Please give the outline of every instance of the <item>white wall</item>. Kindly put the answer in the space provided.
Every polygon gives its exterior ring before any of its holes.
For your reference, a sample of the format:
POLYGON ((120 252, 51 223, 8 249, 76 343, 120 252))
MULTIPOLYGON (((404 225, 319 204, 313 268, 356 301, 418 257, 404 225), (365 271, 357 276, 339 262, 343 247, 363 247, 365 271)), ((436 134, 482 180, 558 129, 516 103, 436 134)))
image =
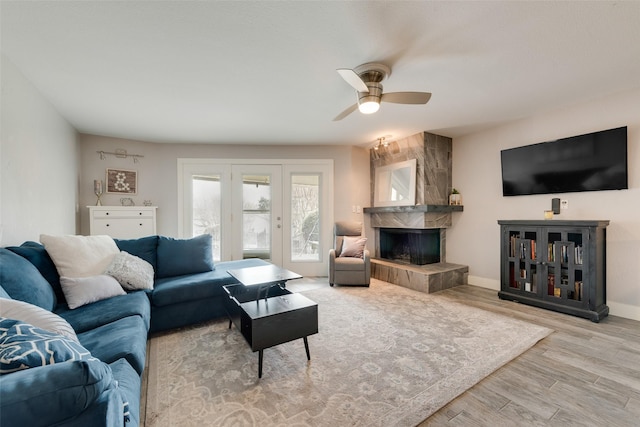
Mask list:
MULTIPOLYGON (((144 200, 151 200, 158 208, 158 233, 169 236, 178 236, 177 178, 177 158, 253 159, 334 159, 334 220, 356 220, 363 221, 362 213, 352 213, 352 205, 368 206, 370 196, 369 183, 369 155, 366 149, 348 146, 266 146, 244 145, 168 144, 144 142, 90 135, 80 135, 81 166, 80 179, 81 234, 89 234, 88 213, 86 206, 95 204, 96 199, 93 193, 93 179, 105 180, 105 168, 117 168, 138 171, 138 193, 132 197, 137 205, 141 205, 144 200), (132 159, 123 159, 107 156, 106 160, 100 160, 98 151, 114 151, 118 149, 126 149, 128 153, 144 155, 136 165, 132 159)), ((120 205, 121 196, 105 194, 102 198, 103 205, 120 205)))
POLYGON ((75 234, 78 179, 77 132, 34 87, 4 55, 0 58, 1 66, 0 165, 0 246, 19 244, 27 240, 38 241, 40 233, 55 234, 75 234))
POLYGON ((470 271, 469 283, 498 290, 500 274, 498 219, 543 219, 543 211, 551 208, 551 198, 556 197, 569 200, 569 209, 554 217, 559 219, 610 220, 610 225, 607 229, 607 304, 610 308, 610 314, 640 320, 640 209, 640 90, 602 99, 595 102, 525 119, 503 126, 455 139, 453 145, 453 184, 463 195, 464 213, 453 213, 453 225, 447 232, 447 261, 469 265, 470 271), (628 152, 629 190, 507 197, 502 197, 500 150, 520 146, 612 128, 628 125, 628 152))

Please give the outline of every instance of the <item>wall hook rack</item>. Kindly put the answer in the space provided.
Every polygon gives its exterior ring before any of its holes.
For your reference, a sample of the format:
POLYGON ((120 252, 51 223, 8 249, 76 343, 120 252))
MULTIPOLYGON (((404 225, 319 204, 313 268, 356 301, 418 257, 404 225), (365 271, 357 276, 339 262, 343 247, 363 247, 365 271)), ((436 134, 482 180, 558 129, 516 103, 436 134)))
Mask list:
POLYGON ((132 158, 134 163, 139 163, 139 159, 144 157, 143 155, 135 154, 130 154, 124 149, 117 149, 113 152, 103 151, 101 150, 97 151, 101 160, 105 160, 107 155, 111 155, 117 158, 132 158))

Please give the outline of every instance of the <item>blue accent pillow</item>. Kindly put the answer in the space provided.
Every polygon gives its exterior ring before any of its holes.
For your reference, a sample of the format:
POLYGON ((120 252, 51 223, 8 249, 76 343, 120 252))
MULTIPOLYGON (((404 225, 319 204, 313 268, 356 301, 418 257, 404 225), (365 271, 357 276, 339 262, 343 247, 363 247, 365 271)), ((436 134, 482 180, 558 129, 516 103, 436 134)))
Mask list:
POLYGON ((76 341, 60 334, 44 330, 18 320, 0 317, 0 374, 6 374, 21 370, 75 360, 94 360, 89 351, 76 341))
POLYGON ((209 233, 189 239, 176 239, 163 236, 159 236, 157 255, 157 264, 156 277, 160 278, 177 276, 212 271, 214 268, 212 248, 212 237, 209 233))
POLYGON ((33 264, 21 256, 11 251, 4 248, 0 248, 0 284, 11 297, 13 299, 24 301, 43 308, 51 312, 56 304, 56 296, 52 287, 33 264))
POLYGON ((151 264, 155 272, 157 269, 157 259, 158 235, 143 237, 142 238, 125 240, 119 239, 114 239, 115 242, 119 249, 144 260, 151 264))
POLYGON ((59 299, 63 297, 59 281, 59 275, 56 266, 43 245, 37 242, 27 241, 22 244, 23 245, 7 247, 7 249, 25 258, 35 266, 46 280, 50 283, 59 299))

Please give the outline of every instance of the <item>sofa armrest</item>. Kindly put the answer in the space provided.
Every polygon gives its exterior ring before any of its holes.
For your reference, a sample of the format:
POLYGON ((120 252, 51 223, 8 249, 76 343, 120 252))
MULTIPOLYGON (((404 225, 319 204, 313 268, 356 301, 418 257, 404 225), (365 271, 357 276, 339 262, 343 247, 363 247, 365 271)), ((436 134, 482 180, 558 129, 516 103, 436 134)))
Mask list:
POLYGON ((363 258, 365 265, 365 278, 366 284, 370 282, 371 269, 370 254, 369 250, 365 249, 363 252, 363 258))
POLYGON ((118 387, 114 381, 110 367, 106 364, 98 360, 81 360, 61 363, 23 370, 0 376, 0 425, 6 426, 21 425, 33 427, 51 425, 66 422, 72 420, 88 408, 106 391, 118 387))
POLYGON ((328 271, 329 279, 329 283, 332 284, 334 283, 335 275, 335 260, 337 256, 336 251, 335 249, 330 249, 329 254, 329 261, 328 259, 329 267, 329 273, 328 271))

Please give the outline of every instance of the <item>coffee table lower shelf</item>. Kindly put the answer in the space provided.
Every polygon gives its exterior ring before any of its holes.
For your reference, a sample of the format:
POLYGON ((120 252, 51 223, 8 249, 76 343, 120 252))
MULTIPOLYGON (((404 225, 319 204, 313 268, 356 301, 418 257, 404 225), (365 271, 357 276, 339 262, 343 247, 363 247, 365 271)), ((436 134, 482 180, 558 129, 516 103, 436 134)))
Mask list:
POLYGON ((229 297, 225 302, 225 308, 229 317, 229 329, 234 324, 240 331, 253 351, 259 351, 259 378, 262 378, 263 356, 263 350, 267 348, 302 338, 304 342, 307 359, 311 360, 307 337, 318 332, 318 313, 317 304, 301 294, 293 293, 276 285, 270 289, 268 298, 258 298, 258 289, 238 284, 223 286, 229 297))

